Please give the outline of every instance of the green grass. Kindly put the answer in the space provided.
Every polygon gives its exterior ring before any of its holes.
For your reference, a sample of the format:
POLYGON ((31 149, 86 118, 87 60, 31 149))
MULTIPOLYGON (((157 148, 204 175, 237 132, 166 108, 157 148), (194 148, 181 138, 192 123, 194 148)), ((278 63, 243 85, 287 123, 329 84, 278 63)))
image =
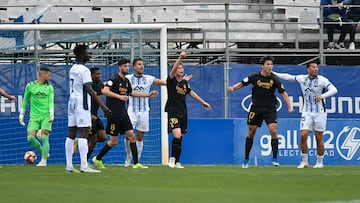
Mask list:
POLYGON ((185 165, 186 169, 172 169, 162 166, 151 166, 147 169, 139 169, 125 168, 121 166, 109 166, 98 174, 85 174, 65 173, 64 165, 52 165, 42 168, 31 165, 3 165, 0 169, 0 202, 26 202, 69 203, 74 202, 87 203, 94 202, 109 203, 113 202, 122 203, 130 202, 153 203, 195 203, 260 202, 274 202, 278 203, 285 202, 360 202, 360 166, 327 166, 322 169, 307 168, 298 170, 295 166, 269 167, 251 167, 245 170, 237 166, 220 165, 216 166, 209 166, 185 165))

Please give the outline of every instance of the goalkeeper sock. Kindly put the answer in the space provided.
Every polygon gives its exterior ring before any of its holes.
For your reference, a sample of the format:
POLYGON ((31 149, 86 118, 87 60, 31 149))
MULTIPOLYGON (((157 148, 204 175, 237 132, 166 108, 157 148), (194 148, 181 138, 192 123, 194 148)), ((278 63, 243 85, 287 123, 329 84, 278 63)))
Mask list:
POLYGON ((271 144, 273 156, 273 159, 276 159, 278 155, 278 140, 277 138, 275 139, 271 139, 271 144))
POLYGON ((50 148, 49 140, 49 136, 44 134, 41 134, 42 148, 42 159, 48 159, 49 152, 50 148))
POLYGON ((246 137, 245 152, 245 159, 249 159, 249 155, 253 144, 253 138, 250 138, 246 137))
POLYGON ((136 142, 132 143, 130 143, 131 153, 132 153, 134 165, 136 165, 138 162, 138 153, 137 149, 136 142))
POLYGON ((35 137, 34 135, 28 135, 27 138, 28 141, 41 155, 43 151, 40 143, 35 137))

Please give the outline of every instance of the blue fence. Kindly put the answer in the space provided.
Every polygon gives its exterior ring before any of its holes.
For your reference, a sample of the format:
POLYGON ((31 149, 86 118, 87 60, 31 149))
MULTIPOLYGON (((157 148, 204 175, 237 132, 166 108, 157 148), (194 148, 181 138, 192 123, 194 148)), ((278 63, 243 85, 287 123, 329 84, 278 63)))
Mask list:
MULTIPOLYGON (((243 159, 244 141, 247 130, 245 119, 247 115, 247 109, 250 104, 251 87, 246 87, 229 95, 229 119, 224 119, 224 65, 211 65, 207 66, 185 66, 185 73, 195 75, 190 82, 192 88, 213 106, 213 110, 207 112, 195 101, 188 96, 189 122, 189 132, 184 139, 182 162, 186 164, 238 164, 243 159)), ((338 94, 326 100, 329 114, 328 129, 325 133, 326 164, 359 164, 360 150, 360 135, 359 130, 360 108, 360 100, 358 86, 360 67, 344 67, 328 66, 320 68, 320 73, 328 77, 339 90, 338 94)), ((14 64, 10 65, 0 65, 1 78, 0 85, 12 95, 17 95, 18 101, 15 103, 11 103, 2 97, 0 101, 0 152, 4 158, 0 160, 0 164, 13 163, 22 163, 22 154, 30 147, 26 140, 26 129, 19 125, 17 119, 19 106, 22 100, 22 96, 26 83, 36 78, 35 66, 27 64, 14 64)), ((297 164, 299 160, 299 108, 301 100, 301 92, 297 83, 284 82, 287 91, 294 105, 296 113, 291 115, 287 113, 287 109, 279 96, 280 103, 278 107, 279 123, 280 149, 279 153, 282 164, 297 164)), ((52 156, 48 163, 64 163, 64 151, 63 147, 67 129, 66 112, 68 89, 68 76, 69 66, 51 66, 53 76, 51 81, 55 88, 56 118, 51 139, 51 150, 52 156)), ((263 125, 257 133, 251 157, 253 164, 265 165, 270 164, 271 156, 269 148, 267 127, 263 125)), ((230 64, 230 84, 234 84, 250 74, 260 70, 260 65, 250 65, 230 64)), ((306 66, 282 65, 275 65, 274 70, 278 72, 288 72, 292 74, 306 74, 306 66)), ((123 163, 123 152, 122 143, 119 143, 118 149, 114 150, 114 158, 107 161, 113 163, 123 163)), ((117 71, 117 67, 101 67, 104 80, 117 71)), ((312 135, 309 143, 311 160, 315 157, 316 152, 312 135)), ((146 67, 147 73, 159 77, 158 67, 146 67)), ((153 120, 159 119, 161 109, 153 111, 151 115, 153 120)), ((157 164, 161 162, 160 153, 151 155, 157 164)), ((150 102, 158 103, 158 97, 150 102)), ((160 143, 151 143, 155 145, 160 143)))

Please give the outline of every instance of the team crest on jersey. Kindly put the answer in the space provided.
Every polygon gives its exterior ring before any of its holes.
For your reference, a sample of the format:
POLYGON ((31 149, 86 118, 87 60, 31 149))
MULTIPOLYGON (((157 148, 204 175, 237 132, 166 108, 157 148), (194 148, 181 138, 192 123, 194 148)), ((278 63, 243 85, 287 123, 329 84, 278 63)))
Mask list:
POLYGON ((42 92, 38 91, 40 92, 38 92, 34 95, 38 98, 42 98, 46 97, 46 93, 42 92))

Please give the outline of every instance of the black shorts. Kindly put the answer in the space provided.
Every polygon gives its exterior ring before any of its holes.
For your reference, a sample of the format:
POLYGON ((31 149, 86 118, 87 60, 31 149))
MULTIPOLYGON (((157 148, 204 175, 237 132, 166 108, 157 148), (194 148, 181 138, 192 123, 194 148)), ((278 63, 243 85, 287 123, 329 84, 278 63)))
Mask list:
POLYGON ((111 135, 114 136, 118 136, 119 132, 121 134, 125 134, 126 131, 134 129, 133 128, 130 119, 127 113, 122 117, 111 117, 107 120, 108 122, 107 124, 106 133, 111 135))
POLYGON ((182 134, 186 134, 187 132, 187 124, 188 120, 187 116, 181 115, 183 116, 175 115, 169 115, 168 113, 168 133, 172 132, 173 129, 177 128, 181 128, 181 132, 182 134))
POLYGON ((92 120, 92 125, 89 129, 89 136, 92 136, 96 134, 97 132, 97 131, 106 129, 104 127, 104 126, 102 122, 98 117, 96 120, 92 120))
POLYGON ((263 121, 264 119, 267 125, 271 123, 277 123, 277 114, 276 107, 267 107, 255 106, 251 106, 248 116, 247 120, 247 124, 252 125, 256 125, 260 128, 263 121))

